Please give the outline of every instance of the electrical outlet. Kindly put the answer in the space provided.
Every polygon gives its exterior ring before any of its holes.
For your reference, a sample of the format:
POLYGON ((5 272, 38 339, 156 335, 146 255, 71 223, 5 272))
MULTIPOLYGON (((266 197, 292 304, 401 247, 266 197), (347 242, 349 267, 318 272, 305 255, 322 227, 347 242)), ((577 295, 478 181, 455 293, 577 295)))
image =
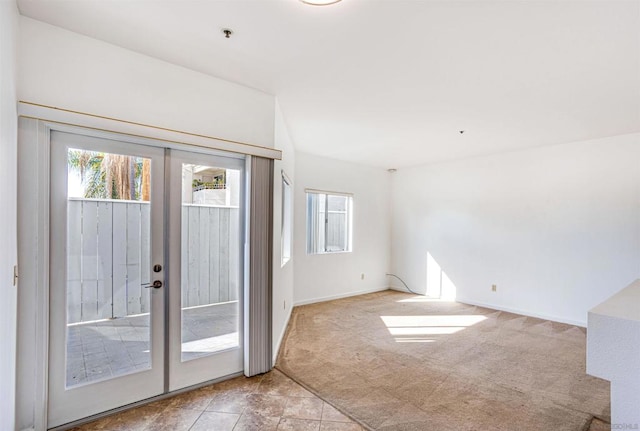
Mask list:
POLYGON ((497 285, 495 284, 493 284, 491 288, 492 291, 495 292, 497 291, 497 285))
POLYGON ((361 280, 364 280, 365 276, 365 274, 363 273, 361 273, 361 280))

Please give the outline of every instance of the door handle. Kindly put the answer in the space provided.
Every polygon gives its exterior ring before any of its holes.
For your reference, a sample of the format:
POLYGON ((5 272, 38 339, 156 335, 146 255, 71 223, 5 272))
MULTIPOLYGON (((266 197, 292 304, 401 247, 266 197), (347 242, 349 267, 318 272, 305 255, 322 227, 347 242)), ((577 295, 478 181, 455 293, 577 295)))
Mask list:
POLYGON ((156 280, 152 283, 150 284, 142 285, 146 288, 153 287, 153 288, 158 289, 162 287, 163 286, 163 282, 160 280, 156 280))

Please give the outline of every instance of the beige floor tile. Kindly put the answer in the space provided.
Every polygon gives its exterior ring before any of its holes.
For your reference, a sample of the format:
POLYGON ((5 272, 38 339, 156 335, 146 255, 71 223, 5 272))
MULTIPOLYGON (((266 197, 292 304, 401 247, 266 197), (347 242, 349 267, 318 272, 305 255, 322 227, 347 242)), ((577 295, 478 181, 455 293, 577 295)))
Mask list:
POLYGON ((148 426, 145 430, 154 431, 187 431, 193 425, 200 415, 200 411, 184 409, 167 408, 158 415, 148 426))
POLYGON ((277 431, 319 431, 320 427, 320 421, 308 420, 304 419, 282 418, 278 424, 277 431))
POLYGON ((322 418, 321 416, 322 421, 341 422, 352 422, 352 420, 339 411, 329 404, 325 402, 323 405, 322 418))
POLYGON ((244 413, 239 419, 233 431, 276 431, 281 417, 270 417, 252 413, 244 413))
MULTIPOLYGON (((78 426, 70 429, 69 431, 100 431, 107 430, 107 428, 105 428, 105 424, 104 420, 96 420, 98 421, 93 421, 84 425, 78 426)), ((136 431, 144 429, 144 427, 142 428, 138 428, 136 431)), ((144 426, 146 427, 146 423, 144 426)))
POLYGON ((211 412, 203 412, 194 424, 189 431, 232 431, 241 416, 238 414, 211 412))
POLYGON ((246 409, 251 412, 254 413, 269 417, 278 417, 282 416, 287 401, 286 397, 281 396, 258 394, 249 394, 247 397, 247 405, 246 409))
POLYGON ((209 390, 205 388, 206 389, 199 389, 183 393, 170 398, 166 400, 166 406, 173 408, 191 409, 192 410, 204 411, 211 401, 213 396, 209 390))
POLYGON ((73 431, 136 431, 142 431, 160 414, 163 408, 158 406, 153 406, 147 405, 112 415, 73 429, 73 431))
POLYGON ((290 379, 278 371, 276 370, 266 374, 256 391, 258 393, 267 395, 288 396, 292 395, 296 393, 301 393, 301 387, 290 379))
POLYGON ((346 423, 351 420, 280 372, 275 370, 257 378, 241 377, 181 394, 99 420, 74 429, 74 431, 142 431, 185 430, 195 431, 210 430, 240 430, 274 431, 282 420, 281 429, 319 429, 321 419, 346 423))
POLYGON ((335 422, 321 421, 320 431, 361 431, 364 429, 356 423, 335 422))
POLYGON ((264 376, 262 375, 249 378, 242 376, 238 377, 218 383, 212 386, 213 390, 220 392, 234 392, 251 393, 255 391, 258 387, 262 380, 264 376))
POLYGON ((221 392, 216 395, 213 398, 206 408, 207 411, 230 413, 242 414, 248 404, 247 396, 250 394, 242 392, 221 392))
POLYGON ((305 389, 305 388, 294 382, 295 384, 291 386, 288 396, 295 397, 300 397, 313 398, 317 396, 305 389))
POLYGON ((288 418, 320 420, 322 416, 323 406, 323 401, 317 398, 309 398, 289 397, 282 416, 288 418))

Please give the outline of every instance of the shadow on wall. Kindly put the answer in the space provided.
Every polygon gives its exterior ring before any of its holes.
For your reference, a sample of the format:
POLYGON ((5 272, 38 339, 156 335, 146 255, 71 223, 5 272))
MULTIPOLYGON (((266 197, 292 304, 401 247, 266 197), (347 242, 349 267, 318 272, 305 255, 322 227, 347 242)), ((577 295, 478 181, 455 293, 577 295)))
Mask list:
POLYGON ((455 301, 456 297, 456 286, 442 269, 431 253, 427 252, 426 279, 426 296, 451 301, 455 301))

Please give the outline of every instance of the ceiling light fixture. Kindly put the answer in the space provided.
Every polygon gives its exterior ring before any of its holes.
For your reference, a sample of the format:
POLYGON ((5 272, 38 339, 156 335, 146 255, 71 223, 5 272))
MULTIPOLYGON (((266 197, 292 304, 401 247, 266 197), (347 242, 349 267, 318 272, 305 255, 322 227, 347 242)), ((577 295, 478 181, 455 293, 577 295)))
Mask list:
POLYGON ((309 5, 318 6, 325 6, 334 4, 339 2, 342 0, 300 0, 301 2, 309 5))

